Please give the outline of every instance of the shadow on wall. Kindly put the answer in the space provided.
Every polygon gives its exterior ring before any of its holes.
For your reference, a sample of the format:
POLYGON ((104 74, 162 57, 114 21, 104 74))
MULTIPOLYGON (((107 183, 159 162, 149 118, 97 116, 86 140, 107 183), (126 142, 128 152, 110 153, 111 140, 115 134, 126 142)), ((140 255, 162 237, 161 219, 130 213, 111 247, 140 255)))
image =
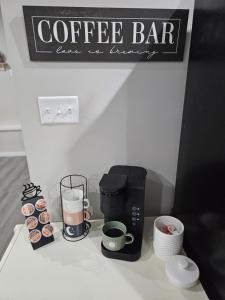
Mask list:
MULTIPOLYGON (((61 174, 58 179, 64 175, 78 173, 86 175, 89 181, 89 198, 93 206, 94 217, 98 218, 102 216, 99 207, 99 191, 98 184, 103 174, 107 172, 112 165, 121 164, 141 166, 149 170, 147 178, 146 193, 146 215, 156 215, 170 213, 173 203, 174 187, 172 183, 175 179, 183 103, 181 96, 185 89, 186 71, 186 65, 182 63, 144 63, 132 64, 120 63, 116 64, 110 63, 56 63, 39 63, 30 62, 28 52, 24 47, 27 43, 25 35, 17 34, 22 25, 23 19, 16 18, 11 25, 15 40, 25 68, 56 69, 60 72, 61 69, 72 69, 76 66, 77 71, 84 69, 96 69, 101 72, 104 78, 104 69, 111 70, 117 75, 117 70, 122 71, 126 70, 130 71, 115 95, 109 100, 111 101, 102 113, 96 117, 94 121, 90 121, 88 125, 69 150, 64 154, 67 159, 67 167, 60 157, 57 166, 52 166, 51 174, 58 174, 59 170, 66 170, 67 174, 61 174), (167 174, 163 176, 159 174, 167 174)), ((59 182, 50 189, 48 196, 53 208, 53 218, 58 219, 60 215, 59 182)), ((102 82, 97 81, 95 89, 103 89, 107 91, 107 86, 103 86, 102 82)), ((107 85, 111 82, 103 80, 107 85)))
MULTIPOLYGON (((82 174, 88 176, 89 186, 89 198, 93 207, 94 214, 93 218, 101 218, 102 214, 100 210, 99 193, 99 182, 103 174, 108 172, 109 168, 114 165, 120 164, 141 166, 148 170, 146 189, 145 215, 152 215, 169 214, 173 205, 174 187, 172 183, 166 178, 160 174, 156 170, 161 169, 163 170, 168 169, 175 174, 179 140, 179 132, 181 121, 179 118, 179 107, 174 112, 174 106, 167 100, 167 96, 171 99, 176 96, 174 91, 171 91, 171 86, 176 86, 177 82, 177 76, 172 76, 171 73, 181 66, 173 68, 168 65, 165 66, 153 64, 149 65, 140 63, 131 72, 106 108, 94 121, 89 123, 86 129, 69 150, 66 154, 67 160, 66 170, 71 174, 82 174), (152 93, 155 80, 151 81, 151 76, 155 76, 157 80, 161 80, 167 84, 162 89, 158 85, 159 92, 155 94, 152 93), (152 74, 152 68, 155 72, 155 75, 152 74)), ((55 185, 49 192, 48 196, 54 209, 52 209, 54 219, 58 219, 60 215, 59 185, 55 185)), ((56 173, 60 169, 58 164, 55 171, 56 173)))
POLYGON ((179 140, 179 134, 180 120, 177 116, 177 111, 174 112, 166 96, 170 93, 170 98, 173 98, 173 92, 170 86, 174 86, 176 80, 171 75, 173 72, 171 66, 164 67, 161 65, 151 64, 151 65, 139 63, 132 71, 104 111, 98 117, 87 129, 84 133, 76 142, 67 154, 68 160, 68 169, 83 174, 89 174, 89 197, 92 203, 94 210, 94 216, 98 218, 102 217, 99 207, 99 189, 98 184, 103 174, 108 172, 109 168, 113 165, 122 164, 142 166, 148 170, 146 186, 146 196, 145 211, 146 215, 152 215, 169 214, 173 205, 174 187, 172 183, 154 170, 159 166, 163 169, 162 163, 169 165, 170 169, 176 169, 176 163, 179 140), (159 81, 167 82, 165 89, 160 89, 160 82, 158 87, 159 91, 156 96, 152 93, 155 82, 151 83, 151 76, 155 76, 159 81), (152 69, 155 69, 156 75, 152 75, 152 69), (173 124, 177 117, 177 124, 173 124), (151 127, 153 123, 156 127, 151 127), (171 140, 175 140, 174 144, 171 140))
MULTIPOLYGON (((170 110, 163 94, 156 99, 154 95, 151 95, 151 82, 149 85, 149 66, 142 64, 136 66, 131 74, 125 81, 104 111, 96 118, 76 141, 71 149, 66 153, 67 161, 67 169, 70 174, 74 173, 88 175, 89 191, 89 197, 94 213, 94 218, 103 218, 100 208, 99 181, 104 173, 108 173, 110 167, 114 165, 121 164, 142 166, 148 170, 146 181, 145 213, 147 216, 152 215, 169 214, 173 205, 174 187, 172 183, 166 178, 154 170, 166 160, 166 164, 172 165, 174 160, 174 169, 178 149, 175 148, 171 150, 167 145, 171 145, 168 140, 167 136, 173 134, 173 122, 171 122, 170 110), (164 105, 165 111, 159 125, 155 118, 154 114, 158 113, 164 105), (135 92, 134 89, 135 81, 142 86, 139 91, 135 92), (156 127, 152 128, 152 118, 156 127), (134 98, 139 93, 139 98, 134 98), (127 96, 134 91, 133 95, 127 96), (133 75, 137 71, 137 76, 133 75), (154 143, 149 142, 153 139, 154 143)), ((49 191, 48 197, 52 203, 54 219, 58 219, 60 215, 59 185, 55 185, 49 191)), ((155 67, 153 63, 152 68, 155 67)))
MULTIPOLYGON (((155 216, 161 214, 170 214, 172 209, 174 198, 174 186, 167 180, 162 176, 151 170, 147 170, 146 182, 145 191, 145 216, 155 216)), ((92 205, 94 209, 94 216, 97 218, 102 218, 103 216, 100 210, 100 196, 98 186, 98 184, 101 178, 102 177, 94 176, 91 178, 89 178, 89 197, 91 200, 92 205)))
MULTIPOLYGON (((170 214, 173 206, 174 196, 174 186, 167 180, 162 176, 151 170, 147 170, 146 182, 145 191, 145 216, 153 216, 166 214, 170 214)), ((99 189, 98 185, 100 180, 103 173, 99 175, 94 175, 88 179, 89 185, 89 192, 88 196, 91 202, 91 206, 93 210, 93 218, 99 219, 104 217, 100 209, 100 196, 99 189)), ((52 215, 53 220, 60 220, 62 215, 61 209, 59 193, 59 184, 55 184, 50 190, 49 188, 48 198, 50 201, 51 211, 53 212, 52 215)), ((108 169, 104 172, 107 173, 108 169)))
POLYGON ((174 185, 171 184, 167 179, 162 176, 151 170, 147 170, 146 182, 145 193, 145 215, 148 216, 154 216, 166 214, 170 214, 173 206, 174 196, 174 185))

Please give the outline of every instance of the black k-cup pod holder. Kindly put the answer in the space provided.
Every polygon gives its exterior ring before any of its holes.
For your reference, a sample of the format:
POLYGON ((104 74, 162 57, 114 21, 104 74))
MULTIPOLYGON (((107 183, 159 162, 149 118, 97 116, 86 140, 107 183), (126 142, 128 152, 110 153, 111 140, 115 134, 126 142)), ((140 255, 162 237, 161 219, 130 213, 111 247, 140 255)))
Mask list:
POLYGON ((32 183, 24 185, 23 198, 21 199, 22 203, 21 213, 25 216, 25 223, 28 229, 29 233, 29 238, 32 246, 34 250, 35 250, 49 243, 54 241, 53 231, 53 227, 50 223, 50 215, 47 210, 47 205, 46 201, 42 196, 38 196, 41 192, 40 186, 36 186, 32 183))

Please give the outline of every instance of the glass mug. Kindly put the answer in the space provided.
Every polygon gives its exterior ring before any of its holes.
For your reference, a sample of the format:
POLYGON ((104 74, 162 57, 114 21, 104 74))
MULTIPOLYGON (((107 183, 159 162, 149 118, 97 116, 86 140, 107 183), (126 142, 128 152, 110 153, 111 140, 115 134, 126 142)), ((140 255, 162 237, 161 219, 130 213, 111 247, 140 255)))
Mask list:
POLYGON ((65 191, 64 191, 62 195, 63 209, 63 217, 65 225, 65 235, 69 238, 75 238, 80 236, 84 233, 85 229, 85 223, 84 221, 89 219, 91 215, 90 216, 90 212, 86 209, 89 207, 89 200, 83 198, 83 191, 79 189, 69 189, 65 191))

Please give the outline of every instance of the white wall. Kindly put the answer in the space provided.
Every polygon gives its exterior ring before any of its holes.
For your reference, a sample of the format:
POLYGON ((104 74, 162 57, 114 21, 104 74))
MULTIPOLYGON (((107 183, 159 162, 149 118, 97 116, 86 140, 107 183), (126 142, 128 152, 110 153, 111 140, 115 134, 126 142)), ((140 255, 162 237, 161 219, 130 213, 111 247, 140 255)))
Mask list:
MULTIPOLYGON (((52 1, 48 0, 2 0, 2 8, 7 40, 9 58, 13 68, 18 97, 26 151, 31 179, 42 186, 46 195, 54 208, 58 206, 58 182, 62 176, 72 173, 80 173, 85 175, 89 178, 90 188, 90 199, 95 207, 99 207, 98 186, 99 179, 113 164, 141 165, 149 170, 146 197, 146 211, 151 214, 165 213, 169 211, 173 200, 173 190, 175 181, 184 96, 186 77, 190 33, 186 46, 185 58, 183 62, 123 63, 46 63, 30 62, 22 13, 22 5, 53 5, 52 1), (43 96, 60 95, 79 95, 81 123, 74 125, 41 126, 37 104, 38 95, 43 96)), ((130 0, 55 0, 54 5, 74 6, 136 7, 145 8, 190 8, 189 34, 191 29, 194 0, 142 0, 138 1, 130 0)))
MULTIPOLYGON (((18 130, 8 130, 16 126, 20 125, 20 120, 18 111, 16 90, 15 90, 13 80, 9 71, 5 72, 0 70, 0 156, 11 155, 18 155, 18 153, 24 152, 24 147, 22 135, 22 131, 18 130)), ((5 39, 4 26, 3 26, 1 10, 1 0, 0 3, 0 51, 7 56, 7 47, 5 39)), ((7 63, 10 63, 9 59, 7 63)))
MULTIPOLYGON (((0 71, 0 126, 4 124, 12 124, 19 124, 19 115, 18 113, 16 100, 17 98, 12 79, 9 72, 0 71)), ((0 51, 4 53, 7 57, 7 46, 6 46, 4 30, 2 19, 1 8, 1 0, 0 2, 0 51)))

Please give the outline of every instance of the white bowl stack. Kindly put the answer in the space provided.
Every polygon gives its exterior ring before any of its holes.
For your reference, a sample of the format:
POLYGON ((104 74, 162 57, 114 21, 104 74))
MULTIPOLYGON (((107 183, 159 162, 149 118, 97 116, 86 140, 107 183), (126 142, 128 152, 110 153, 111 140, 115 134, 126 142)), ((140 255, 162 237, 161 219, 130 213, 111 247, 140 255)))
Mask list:
POLYGON ((179 254, 181 252, 182 248, 183 241, 184 227, 181 221, 176 218, 169 216, 161 216, 157 218, 156 218, 154 222, 153 244, 154 251, 155 255, 164 260, 167 260, 170 256, 179 254), (164 233, 161 229, 163 225, 174 225, 177 231, 173 234, 168 234, 164 233))

